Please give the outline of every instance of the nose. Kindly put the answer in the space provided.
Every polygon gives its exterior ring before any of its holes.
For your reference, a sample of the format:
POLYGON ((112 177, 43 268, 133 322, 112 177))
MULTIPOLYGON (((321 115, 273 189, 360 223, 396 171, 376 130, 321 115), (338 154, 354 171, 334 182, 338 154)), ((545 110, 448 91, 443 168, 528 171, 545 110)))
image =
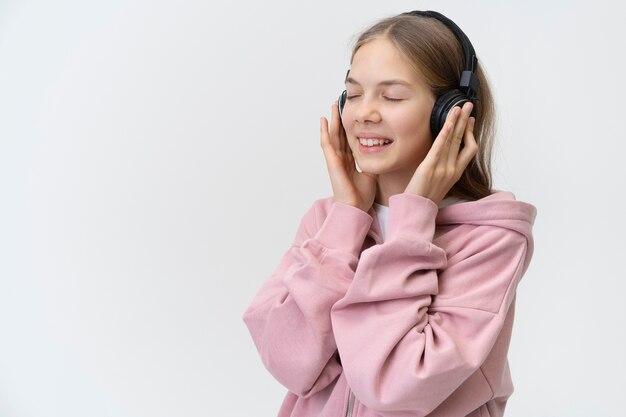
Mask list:
POLYGON ((352 109, 354 121, 360 123, 364 123, 368 122, 377 123, 381 121, 381 116, 376 104, 373 99, 368 99, 363 96, 356 102, 349 103, 352 105, 352 109))

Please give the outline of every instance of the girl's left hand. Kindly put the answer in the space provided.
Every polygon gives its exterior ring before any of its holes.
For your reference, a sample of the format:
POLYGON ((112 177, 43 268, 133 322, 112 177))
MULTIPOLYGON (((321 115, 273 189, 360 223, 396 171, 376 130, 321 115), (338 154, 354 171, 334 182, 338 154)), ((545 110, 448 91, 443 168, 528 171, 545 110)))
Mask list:
POLYGON ((475 117, 469 117, 473 106, 472 102, 466 102, 462 108, 454 107, 446 117, 446 122, 423 161, 419 165, 404 192, 416 194, 430 199, 438 206, 451 188, 459 179, 472 158, 476 155, 478 148, 473 132, 475 117), (459 150, 462 140, 464 144, 463 149, 459 150))

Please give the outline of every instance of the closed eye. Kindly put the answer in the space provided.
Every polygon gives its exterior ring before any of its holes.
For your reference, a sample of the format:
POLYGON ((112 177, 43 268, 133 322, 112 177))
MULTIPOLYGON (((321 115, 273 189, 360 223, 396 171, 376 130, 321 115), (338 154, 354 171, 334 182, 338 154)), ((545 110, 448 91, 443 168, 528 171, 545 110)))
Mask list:
MULTIPOLYGON (((384 97, 386 100, 396 102, 402 101, 405 99, 398 99, 386 97, 384 97)), ((352 96, 346 96, 346 100, 350 100, 354 98, 359 97, 359 95, 354 95, 352 96)))

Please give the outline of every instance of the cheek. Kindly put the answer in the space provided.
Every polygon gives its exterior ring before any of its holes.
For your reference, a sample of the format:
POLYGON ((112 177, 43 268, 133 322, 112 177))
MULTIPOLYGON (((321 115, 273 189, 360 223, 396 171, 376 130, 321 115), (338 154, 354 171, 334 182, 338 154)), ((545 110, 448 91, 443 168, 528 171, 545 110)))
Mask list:
POLYGON ((400 136, 407 137, 421 137, 425 136, 430 137, 430 112, 423 109, 408 108, 387 117, 389 124, 393 126, 394 133, 400 136))

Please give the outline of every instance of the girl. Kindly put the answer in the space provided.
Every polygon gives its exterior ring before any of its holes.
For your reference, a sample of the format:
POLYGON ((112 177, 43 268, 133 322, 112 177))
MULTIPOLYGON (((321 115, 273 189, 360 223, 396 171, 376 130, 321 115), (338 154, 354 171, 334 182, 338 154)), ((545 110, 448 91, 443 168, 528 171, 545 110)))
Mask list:
POLYGON ((269 372, 288 389, 278 417, 345 416, 417 417, 422 416, 501 416, 513 389, 507 359, 513 321, 516 288, 531 259, 533 250, 532 227, 536 213, 534 206, 516 200, 510 192, 491 190, 490 143, 493 127, 493 104, 487 81, 467 38, 455 24, 439 13, 414 11, 382 20, 363 33, 354 45, 344 95, 332 105, 331 127, 323 116, 320 121, 321 141, 334 196, 316 200, 301 221, 293 243, 242 317, 269 372))

